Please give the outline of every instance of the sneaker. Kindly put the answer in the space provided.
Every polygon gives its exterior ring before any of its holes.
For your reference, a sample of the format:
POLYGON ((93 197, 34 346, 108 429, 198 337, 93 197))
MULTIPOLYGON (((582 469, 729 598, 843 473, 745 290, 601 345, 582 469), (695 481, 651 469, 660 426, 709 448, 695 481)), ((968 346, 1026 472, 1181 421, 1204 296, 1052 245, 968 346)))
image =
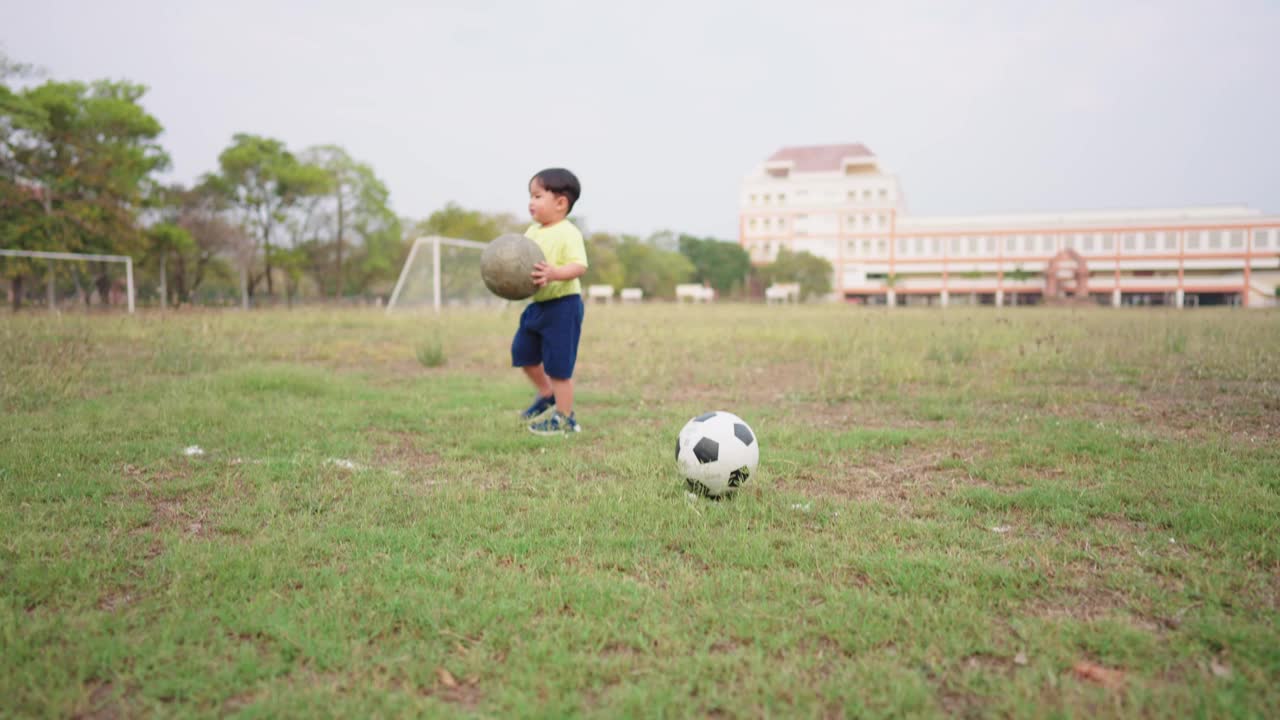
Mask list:
POLYGON ((555 404, 554 396, 547 397, 537 396, 532 404, 521 413, 521 418, 525 420, 531 420, 540 416, 554 408, 555 404))
POLYGON ((580 432, 581 428, 572 413, 567 417, 557 410, 550 416, 544 419, 533 422, 528 427, 529 431, 538 435, 549 436, 580 432))

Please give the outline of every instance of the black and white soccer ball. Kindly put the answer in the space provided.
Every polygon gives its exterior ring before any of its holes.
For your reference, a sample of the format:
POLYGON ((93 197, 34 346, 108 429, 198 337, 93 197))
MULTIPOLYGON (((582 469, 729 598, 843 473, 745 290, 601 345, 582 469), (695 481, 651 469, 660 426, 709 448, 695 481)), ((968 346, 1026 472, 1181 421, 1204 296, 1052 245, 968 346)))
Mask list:
POLYGON ((722 411, 713 411, 695 417, 686 424, 678 435, 675 454, 677 464, 690 491, 712 497, 720 497, 730 494, 747 481, 757 468, 759 457, 759 446, 754 432, 743 420, 734 414, 722 411))

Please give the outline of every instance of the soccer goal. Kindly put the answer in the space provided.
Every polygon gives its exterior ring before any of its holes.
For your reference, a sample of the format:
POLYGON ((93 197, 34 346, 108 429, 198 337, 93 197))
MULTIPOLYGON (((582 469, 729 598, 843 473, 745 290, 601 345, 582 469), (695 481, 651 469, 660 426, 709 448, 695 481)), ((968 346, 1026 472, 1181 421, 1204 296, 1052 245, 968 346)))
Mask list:
POLYGON ((491 293, 484 284, 480 272, 480 258, 486 243, 434 236, 415 239, 387 305, 387 311, 431 308, 438 313, 442 307, 473 306, 494 306, 506 303, 491 293))
MULTIPOLYGON (((52 252, 0 249, 0 257, 12 257, 29 258, 52 261, 99 262, 117 262, 125 264, 127 308, 131 315, 135 310, 135 291, 133 269, 133 260, 130 256, 52 252)), ((47 275, 49 309, 55 309, 57 304, 56 273, 51 271, 47 275)))

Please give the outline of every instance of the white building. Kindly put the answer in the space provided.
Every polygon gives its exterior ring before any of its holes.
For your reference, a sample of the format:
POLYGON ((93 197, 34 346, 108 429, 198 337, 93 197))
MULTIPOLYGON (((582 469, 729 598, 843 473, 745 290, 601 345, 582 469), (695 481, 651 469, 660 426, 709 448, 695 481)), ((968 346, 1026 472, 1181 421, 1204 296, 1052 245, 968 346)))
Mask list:
POLYGON ((880 303, 1027 303, 1067 294, 1111 304, 1240 304, 1251 307, 1274 306, 1280 278, 1280 218, 1241 206, 947 217, 913 217, 907 213, 899 178, 885 171, 866 146, 856 144, 783 148, 743 179, 739 240, 756 264, 770 262, 782 247, 826 257, 834 266, 836 295, 850 301, 880 303))

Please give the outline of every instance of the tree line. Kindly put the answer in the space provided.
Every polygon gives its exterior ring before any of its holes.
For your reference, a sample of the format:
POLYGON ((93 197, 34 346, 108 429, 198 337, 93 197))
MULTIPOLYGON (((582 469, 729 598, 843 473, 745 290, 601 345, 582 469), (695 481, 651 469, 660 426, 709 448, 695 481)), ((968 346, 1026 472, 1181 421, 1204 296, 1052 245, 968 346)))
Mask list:
MULTIPOLYGON (((249 305, 318 297, 343 298, 387 294, 415 237, 428 233, 487 242, 503 232, 522 232, 528 222, 514 215, 469 210, 450 203, 422 221, 398 218, 391 208, 388 189, 372 168, 335 144, 293 150, 282 140, 249 133, 236 133, 217 158, 217 166, 190 184, 162 182, 159 175, 170 167, 170 157, 159 141, 164 126, 141 104, 147 88, 127 81, 65 81, 44 79, 37 69, 0 55, 0 249, 127 255, 135 260, 140 300, 166 305, 221 301, 249 305)), ((830 292, 830 264, 809 254, 782 252, 772 265, 753 268, 745 251, 736 244, 664 231, 648 237, 586 232, 591 265, 584 282, 643 288, 648 297, 673 297, 675 284, 700 281, 727 295, 746 295, 772 281, 800 281, 805 295, 830 292)), ((13 309, 48 291, 109 305, 118 279, 106 262, 64 263, 0 257, 0 268, 13 309)))

